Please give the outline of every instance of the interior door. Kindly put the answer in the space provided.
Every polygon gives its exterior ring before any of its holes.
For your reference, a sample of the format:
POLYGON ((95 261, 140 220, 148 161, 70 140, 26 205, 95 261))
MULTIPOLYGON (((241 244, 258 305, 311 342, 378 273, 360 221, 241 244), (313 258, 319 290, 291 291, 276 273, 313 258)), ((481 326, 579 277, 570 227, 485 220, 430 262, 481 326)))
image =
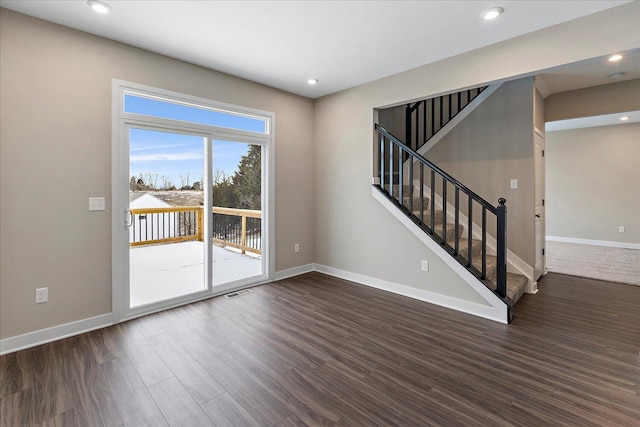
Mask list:
POLYGON ((536 128, 534 135, 535 198, 535 254, 534 281, 538 280, 545 270, 545 246, 546 241, 545 234, 545 200, 544 161, 544 134, 536 128))

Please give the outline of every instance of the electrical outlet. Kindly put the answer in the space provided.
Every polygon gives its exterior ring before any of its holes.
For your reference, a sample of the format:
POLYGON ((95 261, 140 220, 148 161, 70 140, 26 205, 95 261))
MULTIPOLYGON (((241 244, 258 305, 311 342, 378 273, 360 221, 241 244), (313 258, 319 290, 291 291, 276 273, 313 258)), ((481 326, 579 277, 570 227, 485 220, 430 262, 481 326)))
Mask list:
POLYGON ((517 189, 518 187, 518 180, 516 179, 511 179, 510 182, 510 189, 517 189))
POLYGON ((296 243, 294 246, 294 251, 295 253, 299 253, 300 251, 300 245, 296 243))
POLYGON ((35 302, 36 304, 45 303, 48 301, 48 287, 43 287, 45 288, 39 288, 35 290, 35 302))
POLYGON ((625 231, 625 227, 623 226, 619 226, 619 233, 624 233, 625 231))
POLYGON ((429 271, 429 264, 428 260, 422 260, 421 263, 421 270, 427 272, 429 271))

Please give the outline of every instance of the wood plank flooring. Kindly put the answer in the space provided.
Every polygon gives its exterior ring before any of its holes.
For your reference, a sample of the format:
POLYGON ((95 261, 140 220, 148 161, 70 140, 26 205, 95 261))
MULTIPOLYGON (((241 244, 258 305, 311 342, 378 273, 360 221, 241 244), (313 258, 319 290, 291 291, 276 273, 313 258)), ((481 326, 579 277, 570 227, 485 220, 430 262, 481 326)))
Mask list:
POLYGON ((551 274, 542 279, 538 295, 525 295, 516 306, 514 323, 503 325, 316 273, 312 273, 254 288, 253 293, 234 299, 219 297, 67 339, 0 357, 0 426, 16 426, 372 426, 640 426, 640 287, 551 274))

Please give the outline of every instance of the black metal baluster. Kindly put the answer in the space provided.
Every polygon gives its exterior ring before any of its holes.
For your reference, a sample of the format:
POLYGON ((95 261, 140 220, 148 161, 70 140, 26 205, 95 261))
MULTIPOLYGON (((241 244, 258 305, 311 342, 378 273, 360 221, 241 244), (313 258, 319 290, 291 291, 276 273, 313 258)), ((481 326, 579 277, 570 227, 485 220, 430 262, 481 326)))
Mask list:
POLYGON ((411 156, 409 156, 409 207, 409 211, 412 215, 413 211, 413 195, 414 191, 413 184, 413 178, 414 174, 413 172, 414 162, 414 158, 411 156))
POLYGON ((420 224, 424 223, 424 166, 421 162, 420 165, 420 187, 419 191, 420 197, 420 224))
POLYGON ((449 94, 448 97, 448 114, 447 123, 451 120, 452 112, 452 98, 453 94, 449 94))
POLYGON ((459 202, 459 189, 456 185, 455 190, 455 198, 454 202, 455 204, 454 210, 455 208, 455 218, 454 222, 455 226, 454 235, 454 247, 455 255, 457 255, 459 251, 459 238, 460 240, 459 231, 459 209, 460 211, 459 202))
POLYGON ((444 109, 443 104, 444 100, 443 96, 440 96, 439 99, 439 115, 440 117, 439 126, 438 130, 442 129, 443 125, 443 121, 444 109))
POLYGON ((430 187, 431 191, 430 206, 431 210, 430 211, 430 233, 433 234, 435 226, 435 172, 432 168, 431 171, 431 183, 430 187))
POLYGON ((402 148, 398 145, 398 162, 399 184, 399 196, 398 200, 401 206, 403 206, 403 160, 402 162, 403 156, 403 152, 402 148))
POLYGON ((419 148, 424 145, 427 139, 428 139, 427 132, 427 104, 426 100, 422 102, 423 106, 423 122, 422 120, 423 126, 423 138, 420 142, 419 148))
POLYGON ((443 243, 446 243, 447 239, 446 233, 447 219, 447 182, 445 178, 443 176, 442 203, 443 210, 442 229, 442 237, 443 243))
POLYGON ((420 118, 419 120, 420 114, 420 106, 423 102, 421 100, 417 105, 419 106, 416 110, 416 138, 412 145, 409 145, 409 149, 410 148, 414 150, 417 150, 420 145, 420 118))
POLYGON ((394 146, 393 142, 390 138, 389 141, 389 192, 392 197, 395 197, 395 194, 393 184, 393 162, 394 146))
POLYGON ((385 187, 384 174, 384 157, 385 153, 384 146, 384 136, 380 134, 379 147, 379 184, 382 190, 384 191, 385 187))
POLYGON ((471 268, 473 259, 472 249, 472 239, 473 217, 473 198, 469 194, 468 203, 468 230, 467 234, 468 240, 468 245, 467 266, 471 268))
POLYGON ((432 137, 435 133, 435 99, 433 98, 429 101, 431 101, 431 118, 430 122, 431 126, 431 135, 432 137))
POLYGON ((482 255, 482 273, 481 278, 484 279, 486 278, 486 238, 487 234, 486 227, 486 209, 487 208, 483 207, 482 212, 482 251, 481 249, 482 255))
POLYGON ((405 137, 405 141, 407 145, 412 146, 412 118, 413 110, 410 104, 407 104, 406 108, 405 117, 405 133, 406 133, 405 137))

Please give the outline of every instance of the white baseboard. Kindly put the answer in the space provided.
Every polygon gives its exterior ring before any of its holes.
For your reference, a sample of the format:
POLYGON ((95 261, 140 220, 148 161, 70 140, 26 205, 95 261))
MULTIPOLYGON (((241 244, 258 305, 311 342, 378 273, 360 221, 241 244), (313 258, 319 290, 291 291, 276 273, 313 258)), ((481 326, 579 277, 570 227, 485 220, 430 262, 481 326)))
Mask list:
POLYGON ((0 355, 1 355, 32 347, 99 329, 112 325, 112 314, 108 313, 102 315, 68 323, 0 340, 0 355))
POLYGON ((575 238, 564 237, 556 236, 546 236, 546 240, 549 241, 578 244, 598 246, 631 249, 640 249, 640 244, 636 243, 617 242, 611 241, 595 240, 575 238))
POLYGON ((335 277, 407 297, 458 311, 484 318, 502 323, 507 323, 507 307, 503 304, 496 306, 482 305, 419 289, 391 282, 318 264, 316 264, 316 271, 335 277))
POLYGON ((280 280, 292 277, 311 272, 315 271, 315 264, 312 263, 292 268, 275 272, 274 277, 274 281, 280 280))
MULTIPOLYGON (((280 271, 275 273, 274 281, 280 280, 315 271, 357 283, 430 303, 502 323, 507 323, 506 305, 500 303, 496 306, 482 305, 411 287, 322 265, 312 263, 280 271)), ((80 320, 0 340, 0 355, 11 353, 88 332, 113 325, 112 312, 98 316, 80 320)))

